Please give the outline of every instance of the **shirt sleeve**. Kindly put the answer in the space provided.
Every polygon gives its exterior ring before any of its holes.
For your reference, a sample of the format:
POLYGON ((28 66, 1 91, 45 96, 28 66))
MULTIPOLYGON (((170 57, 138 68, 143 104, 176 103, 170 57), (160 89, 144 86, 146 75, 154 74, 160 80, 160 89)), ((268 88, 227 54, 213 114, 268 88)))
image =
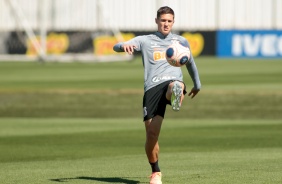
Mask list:
MULTIPOLYGON (((186 67, 190 76, 192 80, 194 85, 194 89, 200 90, 201 86, 200 78, 199 75, 198 70, 193 57, 192 52, 191 52, 191 56, 189 61, 187 62, 186 67)), ((190 46, 187 40, 185 39, 182 44, 186 46, 191 50, 190 47, 190 46)))
POLYGON ((134 38, 129 40, 129 41, 124 42, 120 42, 114 45, 113 50, 117 52, 124 52, 124 50, 120 47, 124 44, 128 44, 135 45, 136 47, 135 51, 140 51, 141 49, 142 42, 143 38, 142 36, 138 36, 134 38))
POLYGON ((186 65, 186 67, 190 76, 192 80, 194 85, 194 89, 200 90, 201 86, 200 78, 199 77, 198 70, 195 63, 192 55, 191 54, 190 63, 189 61, 186 65))
POLYGON ((124 51, 121 47, 123 43, 124 42, 120 42, 116 44, 115 44, 113 48, 114 51, 117 52, 124 52, 124 51))

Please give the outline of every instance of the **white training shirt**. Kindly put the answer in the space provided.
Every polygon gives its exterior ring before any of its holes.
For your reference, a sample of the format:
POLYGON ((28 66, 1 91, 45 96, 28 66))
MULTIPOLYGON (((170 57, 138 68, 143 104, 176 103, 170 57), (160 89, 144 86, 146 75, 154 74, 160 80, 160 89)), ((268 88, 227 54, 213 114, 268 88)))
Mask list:
MULTIPOLYGON (((179 35, 170 33, 166 36, 159 32, 155 32, 155 33, 147 35, 138 36, 126 42, 122 43, 121 42, 116 44, 113 49, 117 52, 124 52, 120 47, 122 44, 126 44, 135 45, 136 47, 135 51, 140 51, 142 55, 142 60, 144 68, 144 92, 166 81, 172 80, 176 80, 183 81, 183 77, 182 72, 180 67, 175 67, 170 65, 166 60, 165 56, 165 52, 168 46, 172 44, 173 42, 178 41, 184 45, 188 46, 190 50, 189 42, 183 37, 179 35)), ((191 55, 190 60, 186 63, 186 67, 192 79, 195 89, 200 89, 201 85, 199 77, 197 68, 194 61, 192 54, 191 55)))

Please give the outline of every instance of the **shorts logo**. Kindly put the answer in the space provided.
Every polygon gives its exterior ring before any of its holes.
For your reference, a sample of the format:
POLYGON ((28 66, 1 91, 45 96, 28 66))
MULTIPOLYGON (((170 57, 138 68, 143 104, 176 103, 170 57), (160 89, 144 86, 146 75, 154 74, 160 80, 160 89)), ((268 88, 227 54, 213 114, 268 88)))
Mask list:
POLYGON ((155 76, 152 78, 152 82, 156 83, 162 81, 168 80, 172 80, 176 78, 175 76, 163 75, 161 76, 155 76))
POLYGON ((143 109, 143 115, 144 117, 147 116, 147 110, 145 106, 143 109))

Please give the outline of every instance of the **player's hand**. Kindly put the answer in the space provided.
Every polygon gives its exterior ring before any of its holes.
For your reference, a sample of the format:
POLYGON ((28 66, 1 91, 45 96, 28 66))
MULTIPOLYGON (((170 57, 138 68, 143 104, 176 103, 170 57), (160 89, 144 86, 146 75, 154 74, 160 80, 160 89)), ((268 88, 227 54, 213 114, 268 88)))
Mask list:
POLYGON ((123 44, 122 47, 124 51, 125 52, 129 54, 130 55, 132 55, 134 53, 134 49, 137 47, 135 45, 131 45, 123 44))
POLYGON ((198 89, 192 88, 188 95, 189 97, 190 95, 192 99, 193 98, 197 95, 200 90, 198 89))

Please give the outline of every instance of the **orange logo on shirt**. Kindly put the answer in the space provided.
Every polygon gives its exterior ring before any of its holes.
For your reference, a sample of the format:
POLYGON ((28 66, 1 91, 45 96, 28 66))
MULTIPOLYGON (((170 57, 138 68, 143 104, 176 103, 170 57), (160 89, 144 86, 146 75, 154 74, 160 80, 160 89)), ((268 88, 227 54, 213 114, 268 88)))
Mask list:
POLYGON ((165 59, 165 52, 158 51, 154 51, 153 54, 154 61, 157 61, 165 59))

